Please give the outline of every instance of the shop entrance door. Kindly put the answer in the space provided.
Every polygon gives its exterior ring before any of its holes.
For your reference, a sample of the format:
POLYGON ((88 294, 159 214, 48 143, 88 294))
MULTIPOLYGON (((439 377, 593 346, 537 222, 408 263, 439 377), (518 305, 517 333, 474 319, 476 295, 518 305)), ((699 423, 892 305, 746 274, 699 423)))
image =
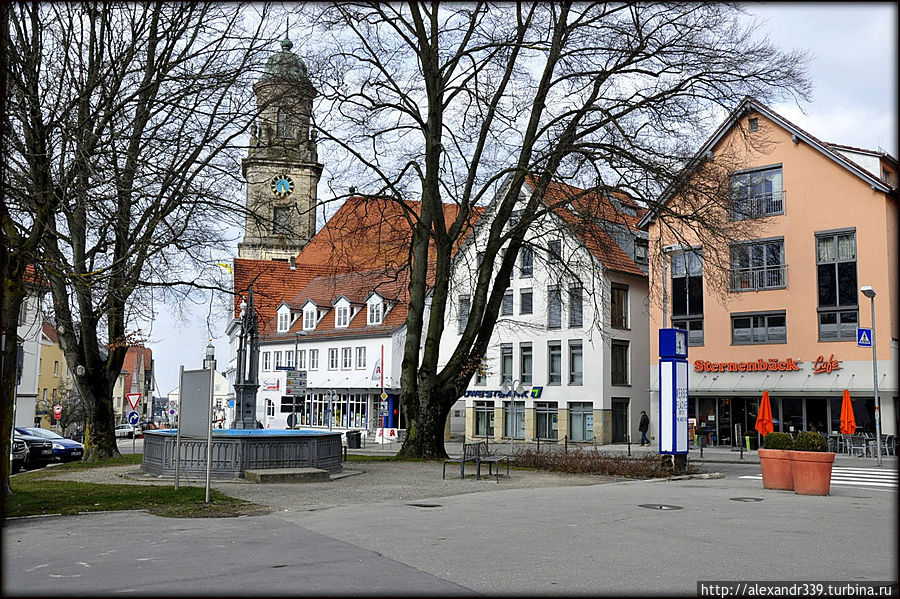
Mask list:
POLYGON ((718 432, 718 445, 731 445, 733 436, 732 423, 732 406, 731 398, 720 398, 718 401, 718 412, 717 416, 718 432))
POLYGON ((612 398, 612 443, 623 443, 627 442, 628 428, 628 413, 629 399, 625 398, 612 398))

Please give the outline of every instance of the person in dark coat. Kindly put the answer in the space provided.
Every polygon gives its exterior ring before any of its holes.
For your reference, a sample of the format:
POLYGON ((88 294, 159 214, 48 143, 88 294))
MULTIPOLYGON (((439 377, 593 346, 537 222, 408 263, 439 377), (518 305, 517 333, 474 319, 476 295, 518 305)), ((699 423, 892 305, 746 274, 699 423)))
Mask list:
POLYGON ((649 439, 647 435, 649 428, 650 421, 648 416, 645 411, 641 411, 641 415, 639 423, 639 430, 641 433, 641 446, 650 446, 651 444, 649 439))

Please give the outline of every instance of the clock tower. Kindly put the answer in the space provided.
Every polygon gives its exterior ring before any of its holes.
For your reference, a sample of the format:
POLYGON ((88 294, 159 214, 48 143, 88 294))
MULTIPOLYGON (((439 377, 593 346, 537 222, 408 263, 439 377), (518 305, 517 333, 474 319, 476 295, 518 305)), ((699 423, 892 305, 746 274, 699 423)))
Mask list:
POLYGON ((253 88, 256 96, 258 119, 252 126, 248 155, 243 161, 243 174, 247 184, 246 216, 243 242, 238 244, 238 258, 287 261, 296 256, 315 234, 316 224, 317 188, 323 165, 318 162, 316 136, 310 129, 313 99, 317 92, 310 82, 304 62, 291 51, 293 45, 286 34, 279 51, 269 58, 262 75, 253 88))

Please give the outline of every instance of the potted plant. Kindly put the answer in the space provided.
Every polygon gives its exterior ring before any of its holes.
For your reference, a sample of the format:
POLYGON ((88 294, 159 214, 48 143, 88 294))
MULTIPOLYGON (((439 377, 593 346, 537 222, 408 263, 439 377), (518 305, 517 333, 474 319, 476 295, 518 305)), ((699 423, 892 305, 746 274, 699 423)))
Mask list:
POLYGON ((763 480, 763 485, 765 489, 786 490, 793 490, 794 486, 792 474, 791 454, 794 444, 792 437, 788 433, 772 432, 765 436, 764 446, 758 450, 763 480))
POLYGON ((807 495, 829 495, 832 470, 835 454, 827 451, 827 440, 816 432, 805 431, 799 433, 794 443, 794 449, 791 453, 791 468, 795 493, 807 495))

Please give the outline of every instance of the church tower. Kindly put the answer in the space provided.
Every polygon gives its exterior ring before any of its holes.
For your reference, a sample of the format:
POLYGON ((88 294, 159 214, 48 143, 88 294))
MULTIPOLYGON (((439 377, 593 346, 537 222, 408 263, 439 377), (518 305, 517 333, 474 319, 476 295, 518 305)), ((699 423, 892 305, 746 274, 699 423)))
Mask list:
POLYGON ((243 161, 243 174, 247 184, 246 218, 243 242, 238 244, 238 257, 259 260, 288 260, 296 256, 316 232, 317 186, 323 167, 318 161, 315 131, 310 133, 312 102, 317 93, 309 80, 305 64, 292 50, 293 45, 286 35, 281 44, 281 50, 269 58, 263 74, 253 87, 257 102, 258 118, 252 127, 248 155, 243 161))

